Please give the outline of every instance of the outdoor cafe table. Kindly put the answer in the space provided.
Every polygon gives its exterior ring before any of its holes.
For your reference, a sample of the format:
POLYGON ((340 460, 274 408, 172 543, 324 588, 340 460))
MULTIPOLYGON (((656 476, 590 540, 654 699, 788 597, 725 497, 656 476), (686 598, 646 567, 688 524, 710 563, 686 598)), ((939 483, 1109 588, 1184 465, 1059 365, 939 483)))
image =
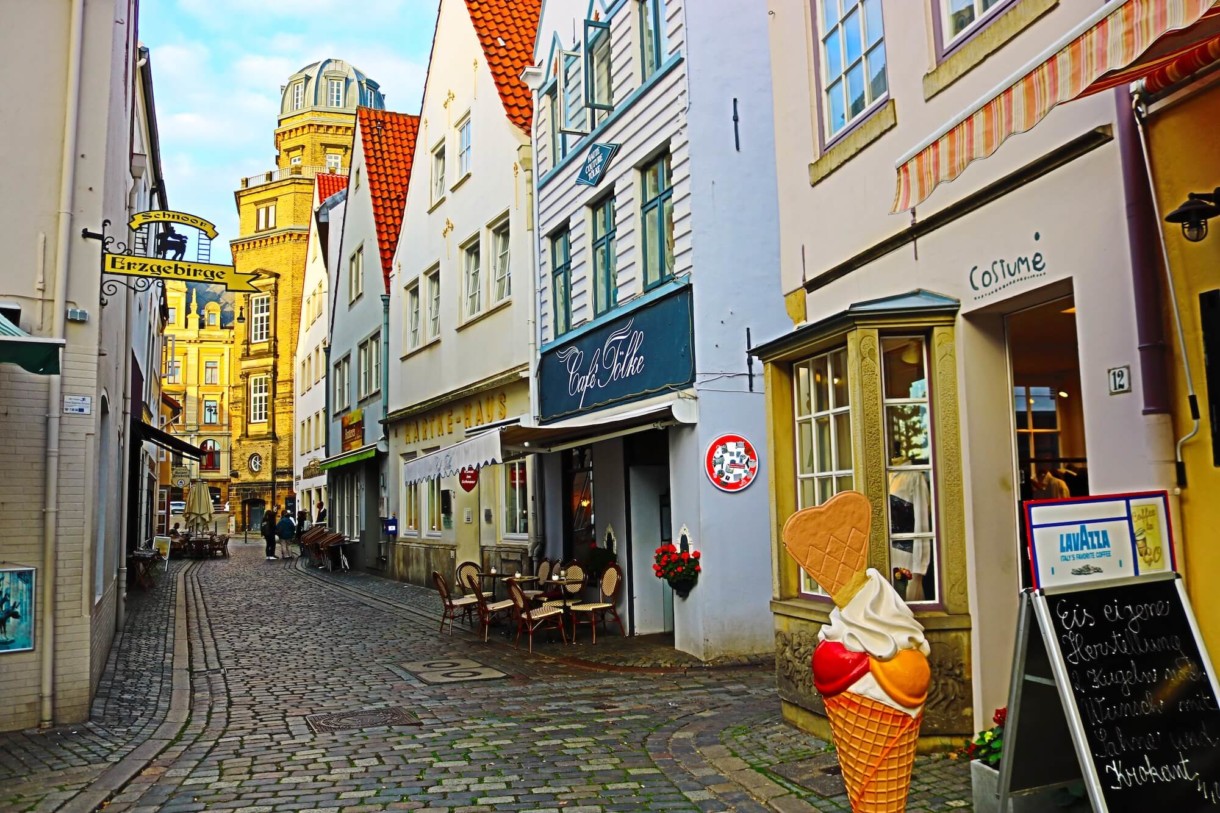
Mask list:
POLYGON ((136 550, 129 557, 130 567, 134 585, 143 590, 147 590, 153 588, 152 568, 158 562, 162 561, 162 557, 156 551, 136 550))

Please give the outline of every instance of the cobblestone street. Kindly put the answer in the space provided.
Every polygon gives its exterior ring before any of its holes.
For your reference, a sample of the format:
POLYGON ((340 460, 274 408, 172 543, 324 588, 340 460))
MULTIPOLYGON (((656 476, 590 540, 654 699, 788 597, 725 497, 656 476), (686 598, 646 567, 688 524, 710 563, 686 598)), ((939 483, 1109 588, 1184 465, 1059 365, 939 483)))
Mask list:
MULTIPOLYGON (((265 561, 259 544, 233 543, 231 559, 172 563, 151 592, 131 594, 126 630, 115 643, 90 724, 0 736, 0 811, 233 811, 514 810, 614 811, 623 810, 785 811, 849 809, 838 778, 828 773, 804 786, 790 780, 804 762, 831 763, 828 744, 782 724, 769 660, 705 668, 665 645, 606 636, 591 646, 585 629, 577 646, 537 639, 533 656, 495 633, 487 645, 462 625, 438 635, 439 604, 435 592, 362 574, 334 574, 307 569, 301 561, 265 561)), ((970 809, 967 763, 932 756, 917 761, 909 810, 970 809)))

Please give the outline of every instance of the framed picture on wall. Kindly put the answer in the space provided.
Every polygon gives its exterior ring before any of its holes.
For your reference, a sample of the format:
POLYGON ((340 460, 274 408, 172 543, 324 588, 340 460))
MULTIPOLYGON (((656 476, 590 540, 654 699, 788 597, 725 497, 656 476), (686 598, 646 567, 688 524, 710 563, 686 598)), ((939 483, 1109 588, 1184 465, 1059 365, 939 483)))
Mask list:
POLYGON ((0 654, 34 650, 35 626, 36 582, 35 569, 30 567, 0 567, 0 654))

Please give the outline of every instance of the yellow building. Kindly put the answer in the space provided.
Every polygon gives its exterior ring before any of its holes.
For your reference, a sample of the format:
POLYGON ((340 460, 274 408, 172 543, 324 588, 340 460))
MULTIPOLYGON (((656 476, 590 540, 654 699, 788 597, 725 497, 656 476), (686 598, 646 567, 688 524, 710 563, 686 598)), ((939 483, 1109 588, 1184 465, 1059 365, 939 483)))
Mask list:
POLYGON ((264 293, 238 295, 234 341, 236 363, 230 376, 233 437, 231 472, 237 529, 257 526, 266 507, 296 505, 293 490, 294 394, 294 356, 297 340, 315 177, 323 173, 346 174, 350 161, 357 106, 385 109, 378 84, 344 61, 330 59, 309 65, 292 76, 284 86, 275 137, 276 167, 268 172, 243 179, 236 193, 240 236, 230 243, 237 271, 263 275, 256 284, 264 293))
POLYGON ((168 316, 165 331, 165 364, 162 382, 163 392, 183 407, 172 416, 166 430, 206 452, 198 462, 174 455, 166 478, 161 480, 162 500, 172 504, 185 499, 185 492, 191 481, 198 479, 207 482, 215 508, 222 509, 229 500, 229 480, 231 468, 230 394, 229 387, 232 365, 233 337, 232 314, 222 314, 221 302, 213 301, 201 305, 196 292, 180 281, 166 281, 168 316))

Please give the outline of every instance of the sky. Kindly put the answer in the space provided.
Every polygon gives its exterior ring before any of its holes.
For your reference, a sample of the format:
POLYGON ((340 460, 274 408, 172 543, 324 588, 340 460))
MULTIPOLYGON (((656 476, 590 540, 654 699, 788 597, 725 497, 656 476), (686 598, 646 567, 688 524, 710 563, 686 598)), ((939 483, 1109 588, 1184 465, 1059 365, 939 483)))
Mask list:
MULTIPOLYGON (((291 75, 309 64, 326 58, 342 58, 379 83, 389 110, 411 113, 419 111, 438 0, 143 0, 140 5, 140 41, 150 49, 163 170, 170 208, 203 217, 216 225, 220 234, 212 243, 212 263, 231 263, 228 241, 239 235, 234 193, 243 178, 275 168, 274 134, 283 86, 291 75)), ((185 258, 195 258, 193 244, 185 258)))

